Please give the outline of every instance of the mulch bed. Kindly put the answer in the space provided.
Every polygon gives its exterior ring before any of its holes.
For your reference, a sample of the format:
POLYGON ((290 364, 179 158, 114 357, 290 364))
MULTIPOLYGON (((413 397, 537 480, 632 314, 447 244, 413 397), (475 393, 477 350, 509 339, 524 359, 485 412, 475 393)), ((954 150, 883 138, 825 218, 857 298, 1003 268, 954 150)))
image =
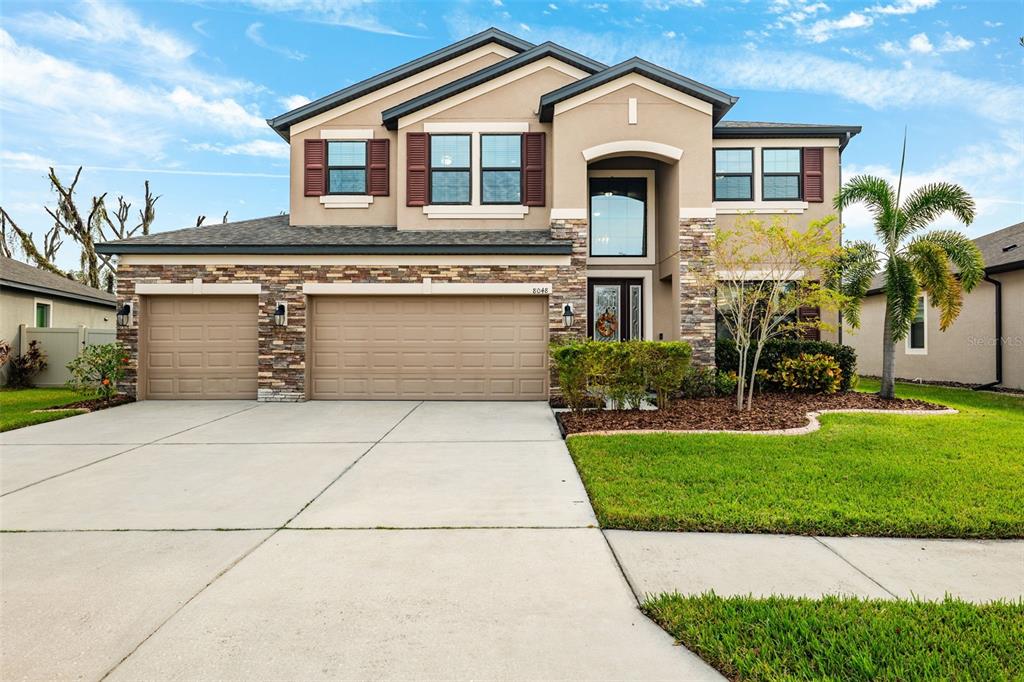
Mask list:
POLYGON ((36 410, 40 412, 64 411, 69 410, 82 410, 90 412, 134 402, 134 399, 126 395, 120 394, 115 396, 108 402, 100 398, 93 398, 75 402, 69 404, 43 410, 36 410))
POLYGON ((676 400, 666 410, 590 410, 580 413, 561 412, 556 415, 565 434, 601 431, 638 430, 727 430, 758 431, 796 428, 808 425, 807 413, 824 410, 848 409, 923 410, 945 410, 945 406, 914 399, 901 399, 885 400, 876 395, 851 391, 834 394, 767 393, 755 396, 751 410, 740 412, 735 411, 735 396, 676 400))

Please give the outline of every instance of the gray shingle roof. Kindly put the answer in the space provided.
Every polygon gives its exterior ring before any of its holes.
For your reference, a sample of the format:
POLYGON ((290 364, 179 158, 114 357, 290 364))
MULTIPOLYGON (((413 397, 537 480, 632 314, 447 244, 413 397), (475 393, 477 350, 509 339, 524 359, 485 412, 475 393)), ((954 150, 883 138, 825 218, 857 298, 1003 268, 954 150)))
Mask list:
POLYGON ((572 252, 568 241, 553 239, 549 230, 399 230, 393 226, 290 226, 288 215, 274 216, 225 224, 163 232, 137 238, 104 243, 97 247, 98 252, 110 254, 153 253, 198 253, 330 254, 402 254, 406 255, 509 254, 539 254, 566 255, 572 252))
POLYGON ((56 297, 61 297, 114 307, 117 299, 114 295, 40 269, 25 263, 4 257, 0 257, 0 286, 25 290, 56 297))
POLYGON ((840 142, 840 150, 844 149, 851 138, 863 130, 860 126, 771 122, 728 120, 718 121, 713 130, 713 137, 723 139, 767 138, 794 137, 836 137, 840 142))

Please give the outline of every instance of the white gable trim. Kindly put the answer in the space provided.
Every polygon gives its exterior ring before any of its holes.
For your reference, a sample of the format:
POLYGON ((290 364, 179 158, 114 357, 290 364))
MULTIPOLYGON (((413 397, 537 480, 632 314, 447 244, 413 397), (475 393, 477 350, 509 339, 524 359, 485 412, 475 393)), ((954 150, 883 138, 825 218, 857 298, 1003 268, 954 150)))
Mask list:
POLYGON ((652 154, 670 160, 677 161, 683 156, 683 150, 667 144, 644 140, 620 140, 590 147, 582 151, 583 156, 588 162, 597 159, 616 154, 643 153, 652 154))
POLYGON ((615 92, 630 85, 636 85, 708 115, 712 115, 713 109, 711 104, 664 85, 639 74, 631 73, 599 86, 556 104, 554 110, 555 116, 573 109, 596 99, 615 92))
POLYGON ((591 74, 563 62, 553 57, 545 58, 525 65, 510 72, 480 84, 464 92, 449 97, 442 101, 399 119, 398 125, 400 129, 432 117, 440 113, 540 71, 549 68, 559 71, 578 80, 591 74))
POLYGON ((332 109, 290 126, 289 135, 293 136, 368 105, 374 102, 402 91, 412 86, 431 79, 489 54, 496 54, 504 58, 515 56, 517 52, 495 43, 490 43, 465 54, 437 65, 425 71, 415 74, 332 109))

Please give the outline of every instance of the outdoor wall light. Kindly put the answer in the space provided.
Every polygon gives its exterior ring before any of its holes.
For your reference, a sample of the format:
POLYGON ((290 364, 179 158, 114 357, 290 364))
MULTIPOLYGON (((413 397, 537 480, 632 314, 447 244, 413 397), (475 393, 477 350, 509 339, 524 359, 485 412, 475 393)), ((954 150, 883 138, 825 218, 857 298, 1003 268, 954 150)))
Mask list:
POLYGON ((287 303, 278 301, 276 304, 274 315, 274 325, 282 327, 287 326, 287 303))
POLYGON ((118 327, 124 328, 130 326, 132 317, 132 304, 126 301, 118 310, 116 314, 116 323, 118 327))
POLYGON ((567 303, 564 307, 563 312, 563 322, 565 328, 571 328, 573 324, 574 320, 574 313, 571 304, 567 303))

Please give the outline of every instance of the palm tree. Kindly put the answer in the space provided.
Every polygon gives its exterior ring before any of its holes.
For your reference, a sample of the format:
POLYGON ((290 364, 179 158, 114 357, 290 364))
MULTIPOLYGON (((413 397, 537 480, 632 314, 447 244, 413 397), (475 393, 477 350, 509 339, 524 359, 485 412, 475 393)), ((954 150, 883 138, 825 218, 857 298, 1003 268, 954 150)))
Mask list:
POLYGON ((940 330, 948 329, 960 313, 964 291, 969 293, 984 275, 984 262, 978 247, 962 233, 955 230, 922 231, 947 211, 965 225, 970 225, 975 216, 975 204, 971 196, 959 185, 941 182, 923 185, 901 201, 900 195, 906 147, 906 138, 898 183, 895 190, 887 180, 876 176, 859 175, 844 184, 833 203, 837 211, 862 201, 872 211, 878 244, 862 241, 849 243, 836 261, 833 274, 842 293, 849 298, 842 312, 853 327, 859 326, 860 303, 878 272, 884 269, 883 284, 886 300, 883 330, 883 358, 880 397, 894 398, 895 344, 907 337, 917 312, 919 293, 925 291, 932 306, 940 311, 940 330))

